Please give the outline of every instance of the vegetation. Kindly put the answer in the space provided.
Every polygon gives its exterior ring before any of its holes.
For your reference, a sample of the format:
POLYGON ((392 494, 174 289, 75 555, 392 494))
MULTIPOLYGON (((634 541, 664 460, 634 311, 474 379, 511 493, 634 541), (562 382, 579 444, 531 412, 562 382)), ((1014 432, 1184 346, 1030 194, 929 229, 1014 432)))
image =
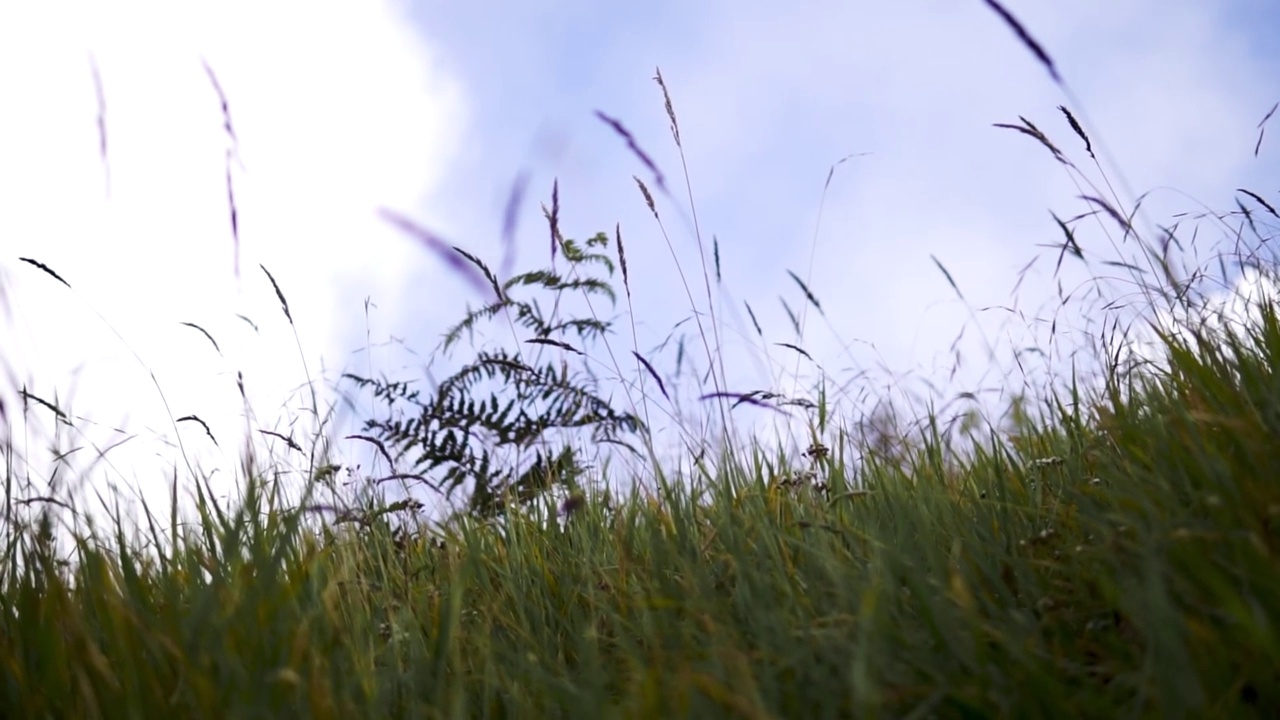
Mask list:
MULTIPOLYGON (((353 377, 344 379, 410 416, 370 418, 359 440, 376 447, 396 478, 468 495, 461 511, 436 524, 414 516, 415 496, 392 500, 375 480, 340 506, 316 499, 335 488, 322 437, 301 500, 291 500, 280 474, 247 456, 241 503, 221 503, 197 484, 195 525, 146 517, 138 534, 119 523, 104 530, 82 520, 69 502, 37 492, 7 443, 0 565, 0 713, 7 717, 950 717, 1277 716, 1280 706, 1280 310, 1269 296, 1254 300, 1243 316, 1206 316, 1205 272, 1179 273, 1169 253, 1177 234, 1148 242, 1112 193, 1090 195, 1092 210, 1143 246, 1141 258, 1111 262, 1134 272, 1147 304, 1160 318, 1154 352, 1134 354, 1129 324, 1097 338, 1101 369, 1013 403, 1006 422, 946 423, 935 414, 887 439, 881 424, 838 420, 826 377, 807 401, 770 392, 732 393, 722 386, 714 311, 697 315, 713 388, 700 394, 723 417, 740 403, 809 408, 807 446, 776 450, 750 437, 732 438, 678 462, 660 461, 643 414, 680 391, 633 345, 637 379, 627 389, 647 388, 627 412, 614 410, 591 375, 567 370, 599 341, 608 346, 610 325, 589 298, 617 296, 609 281, 616 263, 631 294, 620 231, 576 244, 560 235, 558 193, 546 213, 554 246, 568 264, 500 280, 480 258, 422 237, 493 291, 493 302, 470 313, 445 336, 446 351, 483 320, 506 320, 518 349, 483 350, 425 399, 405 382, 353 377), (597 441, 634 439, 631 466, 585 467, 574 432, 584 429, 597 441), (552 311, 513 295, 531 286, 552 295, 552 311), (588 317, 565 319, 561 300, 585 298, 588 317)), ((1240 266, 1271 280, 1280 264, 1260 258, 1279 216, 1262 196, 1246 191, 1252 207, 1212 219, 1230 232, 1240 266)), ((604 117, 656 176, 640 190, 658 218, 652 187, 668 198, 661 176, 621 123, 604 117)), ((1056 262, 1088 260, 1073 222, 1061 221, 1056 262)), ((1042 131, 1026 120, 1010 127, 1044 144, 1074 177, 1088 180, 1042 131)), ((991 3, 1059 82, 1048 55, 1012 17, 991 3)), ((56 413, 58 406, 23 389, 23 401, 56 413)), ((1064 108, 1075 134, 1091 149, 1084 127, 1064 108)), ((675 142, 681 143, 675 113, 666 97, 675 142)), ((808 303, 819 301, 797 276, 808 303)))

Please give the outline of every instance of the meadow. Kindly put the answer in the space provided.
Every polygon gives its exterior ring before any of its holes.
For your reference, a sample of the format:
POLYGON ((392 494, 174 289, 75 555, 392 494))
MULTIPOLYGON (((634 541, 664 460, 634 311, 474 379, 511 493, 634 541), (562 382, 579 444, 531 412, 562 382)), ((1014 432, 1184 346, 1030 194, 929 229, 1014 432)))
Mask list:
MULTIPOLYGON (((513 348, 482 348, 428 393, 402 382, 347 375, 342 381, 388 406, 355 437, 385 459, 385 475, 343 485, 323 432, 291 456, 307 458, 303 472, 246 448, 238 500, 219 502, 201 477, 171 483, 195 488, 192 523, 148 511, 137 527, 91 524, 70 501, 39 488, 6 431, 0 565, 0 714, 9 718, 696 717, 1276 717, 1280 708, 1280 309, 1269 294, 1247 296, 1229 314, 1214 300, 1243 273, 1266 286, 1280 267, 1267 248, 1280 216, 1263 194, 1242 189, 1237 209, 1204 216, 1226 248, 1212 262, 1185 272, 1178 263, 1179 230, 1152 234, 1106 181, 1082 191, 1088 211, 1053 228, 1047 259, 1060 267, 1101 254, 1077 239, 1077 225, 1091 222, 1117 249, 1126 238, 1137 256, 1098 261, 1133 278, 1123 323, 1100 320, 1094 364, 1016 400, 995 420, 970 412, 958 423, 931 412, 888 428, 848 416, 829 377, 794 399, 777 388, 740 393, 723 386, 715 308, 697 316, 709 387, 679 387, 634 344, 635 324, 617 334, 592 300, 627 302, 632 285, 622 233, 565 238, 557 193, 544 209, 554 253, 552 266, 500 279, 480 256, 447 246, 405 217, 389 217, 493 298, 448 330, 441 352, 457 352, 475 328, 490 321, 512 337, 513 348), (696 450, 672 460, 651 442, 651 420, 682 391, 721 424, 696 450), (726 418, 742 405, 790 408, 805 417, 806 438, 781 447, 732 433, 726 418), (617 410, 591 374, 568 369, 593 352, 610 368, 633 362, 631 405, 617 410), (424 492, 462 499, 445 518, 421 515, 424 492), (601 449, 614 447, 631 462, 608 460, 601 449), (1137 335, 1151 339, 1143 353, 1131 351, 1137 335)), ((1089 183, 1059 142, 1025 120, 1003 127, 1089 183)), ((61 413, 57 402, 22 390, 22 405, 0 408, 6 430, 21 412, 61 413)), ((1063 89, 1049 54, 994 1, 991 5, 1063 89)), ((620 120, 600 117, 654 177, 663 177, 620 120)), ((667 187, 637 177, 638 190, 657 221, 667 187)), ((1064 106, 1073 141, 1094 156, 1086 126, 1064 106)), ((717 247, 689 282, 718 283, 717 247)), ((26 265, 57 283, 56 268, 26 257, 26 265)), ((659 74, 677 147, 678 118, 659 74)), ((288 318, 288 292, 266 273, 288 318)), ((793 275, 808 304, 821 300, 793 275)))

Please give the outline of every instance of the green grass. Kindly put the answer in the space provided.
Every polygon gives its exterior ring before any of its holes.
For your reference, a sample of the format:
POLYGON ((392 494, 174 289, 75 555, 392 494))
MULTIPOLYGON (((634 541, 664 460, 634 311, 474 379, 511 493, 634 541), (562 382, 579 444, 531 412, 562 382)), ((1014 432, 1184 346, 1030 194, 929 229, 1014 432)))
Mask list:
POLYGON ((712 477, 669 475, 661 493, 605 507, 588 496, 561 526, 513 513, 488 524, 458 522, 432 535, 392 531, 386 522, 315 528, 301 511, 274 508, 256 484, 234 513, 202 502, 203 525, 145 550, 109 533, 83 536, 70 566, 60 567, 36 527, 9 527, 0 596, 0 706, 5 717, 700 717, 999 716, 1003 717, 1268 716, 1280 708, 1280 441, 1280 319, 1266 306, 1257 325, 1223 338, 1168 339, 1172 368, 1164 375, 1135 379, 1083 413, 1073 397, 1044 422, 977 445, 968 462, 944 461, 941 447, 926 437, 905 453, 905 464, 865 464, 865 490, 852 490, 832 454, 814 462, 823 489, 776 483, 762 454, 727 457, 712 477))
MULTIPOLYGON (((372 493, 335 506, 316 501, 326 486, 327 438, 294 450, 312 457, 302 499, 252 449, 245 452, 240 503, 214 501, 207 478, 197 478, 194 523, 147 509, 136 528, 118 515, 95 527, 68 500, 32 491, 32 472, 4 442, 6 499, 0 534, 0 716, 41 718, 724 717, 1272 717, 1280 715, 1280 312, 1264 299, 1243 324, 1187 322, 1159 337, 1158 362, 1124 363, 1115 350, 1131 340, 1108 315, 1097 341, 1103 369, 1097 376, 1061 378, 1048 391, 1013 402, 1008 422, 953 425, 930 413, 915 431, 862 432, 853 418, 840 418, 824 377, 811 404, 809 447, 784 449, 728 432, 731 401, 767 397, 728 393, 709 268, 703 267, 708 326, 697 324, 724 439, 707 452, 662 462, 650 443, 640 464, 604 464, 557 509, 505 504, 499 512, 462 512, 436 523, 403 514, 417 505, 372 493)), ((630 350, 639 362, 631 409, 647 418, 666 413, 693 435, 654 363, 639 353, 633 321, 630 350)), ((1141 286, 1147 309, 1195 307, 1166 252, 1142 255, 1163 286, 1141 286)), ((1135 222, 1097 191, 1086 200, 1129 237, 1135 222)), ((506 291, 478 257, 450 258, 502 298, 506 291)), ((1025 121, 1009 127, 1046 145, 1074 179, 1084 177, 1037 127, 1025 121)), ((671 197, 650 159, 618 120, 602 116, 656 175, 659 200, 671 197)), ((1234 215, 1265 245, 1262 197, 1246 191, 1262 210, 1234 215)), ((1087 258, 1071 220, 1056 260, 1087 258)), ((1002 14, 1059 82, 1050 58, 1010 16, 1002 14)), ((554 283, 560 293, 606 284, 576 275, 554 283)), ((615 245, 629 307, 631 284, 619 233, 615 245)), ((659 76, 676 144, 682 148, 671 100, 659 76)), ((661 225, 654 193, 638 179, 646 202, 661 225)), ((1092 149, 1081 123, 1063 108, 1074 132, 1092 149)), ((810 304, 820 306, 804 279, 791 275, 810 304)), ((558 194, 547 217, 558 238, 558 194)), ((292 319, 282 288, 270 279, 286 316, 292 319)), ((1278 266, 1250 258, 1268 278, 1278 266)), ((59 408, 23 390, 23 401, 59 408)))

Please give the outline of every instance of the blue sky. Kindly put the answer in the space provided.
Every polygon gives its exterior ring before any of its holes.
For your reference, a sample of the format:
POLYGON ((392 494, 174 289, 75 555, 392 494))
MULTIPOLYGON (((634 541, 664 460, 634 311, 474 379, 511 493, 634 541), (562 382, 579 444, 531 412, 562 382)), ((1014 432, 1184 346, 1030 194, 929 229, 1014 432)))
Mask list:
MULTIPOLYGON (((1041 69, 982 3, 901 3, 874 10, 844 3, 810 4, 780 14, 761 4, 700 4, 700 14, 674 4, 658 4, 634 15, 604 17, 571 3, 530 15, 457 17, 443 5, 419 7, 415 21, 456 58, 478 113, 469 126, 476 141, 451 188, 460 194, 489 183, 488 205, 459 204, 475 214, 454 222, 460 227, 496 227, 514 158, 525 159, 548 127, 570 143, 560 162, 535 164, 542 189, 557 174, 572 217, 583 231, 622 222, 649 279, 668 276, 668 260, 659 242, 629 179, 639 168, 619 141, 591 115, 596 107, 624 120, 669 174, 679 170, 650 69, 660 63, 676 98, 702 224, 720 238, 734 298, 754 300, 779 329, 784 320, 775 296, 793 289, 783 267, 810 279, 816 292, 840 311, 835 332, 876 342, 898 367, 922 356, 915 343, 951 337, 968 313, 961 307, 937 307, 952 295, 929 259, 934 254, 950 268, 976 306, 1008 301, 1017 270, 1034 255, 1034 244, 1054 241, 1048 208, 1067 216, 1076 190, 1048 155, 1019 136, 989 126, 1025 114, 1070 149, 1079 149, 1054 107, 1064 101, 1041 69), (873 152, 842 167, 828 198, 813 277, 807 275, 822 183, 829 164, 851 152, 873 152), (509 118, 527 117, 519 133, 509 118)), ((1204 4, 1129 4, 1129 15, 1102 3, 1057 12, 1011 5, 1049 48, 1085 106, 1075 110, 1099 125, 1092 129, 1136 192, 1165 184, 1219 206, 1237 183, 1259 182, 1264 163, 1248 161, 1252 125, 1266 108, 1275 51, 1248 37, 1249 25, 1204 4)), ((659 305, 645 318, 667 327, 686 309, 659 305)))
MULTIPOLYGON (((830 325, 810 314, 802 344, 838 381, 869 367, 881 383, 903 373, 947 380, 951 341, 976 316, 997 348, 1024 341, 1007 313, 970 310, 1000 304, 1034 315, 1055 297, 1051 253, 1036 246, 1060 241, 1049 210, 1067 218, 1084 210, 1070 176, 1035 142, 991 124, 1033 120, 1096 180, 1056 106, 1069 103, 1106 154, 1103 165, 1137 194, 1151 189, 1149 223, 1200 205, 1230 210, 1237 186, 1277 199, 1276 143, 1252 157, 1257 123, 1280 95, 1280 50, 1267 41, 1280 16, 1258 3, 1187 0, 1006 4, 1049 51, 1079 102, 1067 98, 983 2, 805 3, 786 7, 760 2, 649 3, 605 9, 594 3, 227 2, 183 5, 132 0, 64 6, 11 5, 0 11, 0 89, 10 109, 0 120, 0 283, 9 308, 0 341, 14 376, 44 397, 74 397, 74 409, 98 422, 62 432, 65 444, 117 445, 122 424, 134 432, 102 474, 133 486, 155 503, 164 481, 139 466, 181 463, 174 435, 203 466, 233 477, 242 426, 234 373, 244 370, 261 427, 281 429, 308 401, 292 392, 307 379, 297 347, 257 264, 269 268, 290 300, 308 370, 404 373, 412 359, 388 337, 426 354, 474 295, 434 257, 377 218, 378 207, 393 208, 498 265, 503 208, 517 172, 532 173, 519 233, 519 269, 545 264, 546 231, 537 207, 558 177, 565 232, 580 237, 621 224, 632 272, 641 351, 652 349, 689 311, 668 248, 630 177, 650 177, 595 111, 620 119, 661 167, 678 199, 685 189, 653 71, 661 66, 679 117, 700 225, 721 246, 732 390, 790 384, 796 357, 752 337, 741 303, 751 302, 771 342, 794 342, 777 296, 804 306, 786 269, 804 278, 823 303, 830 325), (232 172, 239 213, 240 277, 235 277, 226 188, 228 137, 202 59, 213 68, 229 103, 238 141, 232 172), (212 451, 189 426, 175 431, 169 417, 203 416, 226 441, 212 451), (109 177, 99 153, 93 66, 105 95, 109 177), (74 294, 16 258, 37 257, 68 279, 74 294), (817 224, 827 169, 849 153, 866 153, 837 169, 817 224), (960 304, 931 258, 946 265, 968 301, 960 304), (223 348, 219 355, 183 321, 206 327, 223 348), (1043 256, 1012 296, 1018 271, 1038 254, 1043 256), (166 392, 167 410, 147 370, 166 392)), ((983 358, 980 332, 965 335, 966 366, 943 393, 1004 383, 1010 362, 983 358)), ((659 208, 685 271, 701 277, 686 208, 665 202, 659 208)), ((46 417, 16 431, 34 477, 50 477, 46 417)), ((1112 254, 1097 225, 1080 233, 1087 251, 1112 254)))

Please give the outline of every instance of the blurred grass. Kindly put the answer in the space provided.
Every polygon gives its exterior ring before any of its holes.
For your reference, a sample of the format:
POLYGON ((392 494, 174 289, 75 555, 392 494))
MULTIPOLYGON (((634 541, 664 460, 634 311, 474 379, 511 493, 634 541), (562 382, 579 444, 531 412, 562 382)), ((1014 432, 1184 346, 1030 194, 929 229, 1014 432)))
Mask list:
POLYGON ((727 449, 714 475, 668 472, 659 494, 622 500, 610 509, 590 495, 560 524, 513 513, 493 524, 457 522, 442 530, 394 529, 382 517, 360 527, 311 522, 302 510, 275 506, 269 486, 253 482, 239 508, 223 508, 202 494, 199 530, 153 529, 148 549, 118 528, 81 533, 69 563, 55 559, 48 521, 6 526, 0 593, 0 712, 5 717, 900 717, 1274 716, 1280 709, 1280 531, 1280 318, 1265 303, 1251 324, 1164 338, 1168 367, 1112 377, 1097 397, 1065 396, 1013 433, 973 437, 973 451, 961 461, 928 433, 894 463, 865 462, 857 489, 830 453, 792 465, 814 471, 809 486, 778 483, 777 460, 748 445, 727 449))

